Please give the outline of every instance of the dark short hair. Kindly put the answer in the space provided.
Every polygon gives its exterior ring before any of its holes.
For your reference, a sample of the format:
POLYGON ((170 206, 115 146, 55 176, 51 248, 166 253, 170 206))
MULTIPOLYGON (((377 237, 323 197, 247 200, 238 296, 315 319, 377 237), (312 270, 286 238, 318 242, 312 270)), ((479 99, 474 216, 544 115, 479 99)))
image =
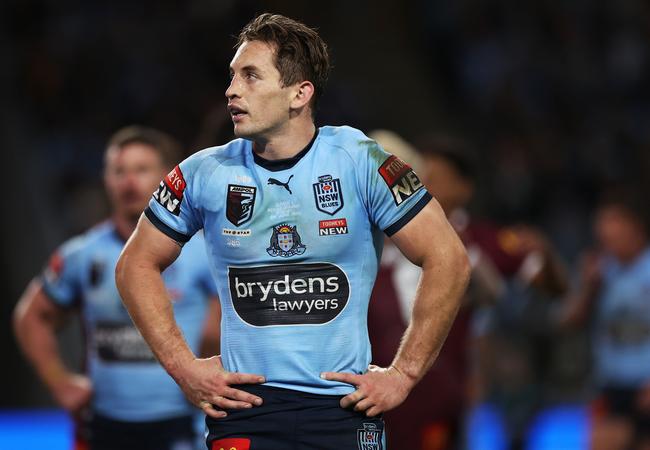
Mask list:
POLYGON ((424 157, 431 156, 442 158, 463 178, 468 181, 475 182, 478 176, 476 156, 472 149, 466 141, 448 135, 440 134, 432 134, 420 139, 416 143, 418 149, 424 157))
POLYGON ((170 135, 156 129, 137 125, 132 125, 120 129, 113 134, 108 142, 107 151, 113 147, 122 148, 130 144, 144 144, 153 148, 159 155, 164 165, 170 168, 179 163, 183 156, 180 144, 170 135))
POLYGON ((647 234, 650 232, 650 216, 648 213, 649 200, 647 195, 641 187, 628 184, 621 184, 617 185, 611 185, 604 188, 601 192, 597 207, 597 211, 609 208, 615 208, 622 211, 642 226, 647 234))
POLYGON ((289 86, 305 80, 310 81, 314 86, 315 90, 312 102, 312 108, 314 113, 324 91, 330 71, 330 61, 327 46, 316 31, 300 22, 278 14, 265 13, 256 17, 240 31, 235 48, 239 48, 245 41, 260 41, 271 45, 275 51, 275 65, 279 72, 283 86, 289 86))

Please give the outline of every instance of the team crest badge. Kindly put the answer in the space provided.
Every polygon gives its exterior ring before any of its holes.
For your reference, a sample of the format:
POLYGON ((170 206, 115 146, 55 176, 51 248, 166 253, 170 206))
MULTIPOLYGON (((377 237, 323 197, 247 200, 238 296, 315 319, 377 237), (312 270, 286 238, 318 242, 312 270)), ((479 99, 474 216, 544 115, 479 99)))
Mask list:
POLYGON ((358 447, 359 450, 383 450, 381 437, 382 431, 376 424, 372 423, 363 423, 363 429, 357 429, 357 433, 358 447))
POLYGON ((320 211, 330 215, 334 215, 343 208, 344 204, 340 181, 340 179, 333 179, 331 175, 325 175, 318 177, 318 182, 313 184, 314 197, 315 199, 317 209, 320 211))
POLYGON ((297 226, 292 227, 287 224, 282 224, 277 226, 273 227, 273 233, 270 241, 270 245, 267 249, 268 255, 275 257, 279 256, 284 257, 288 257, 296 255, 301 255, 306 251, 306 246, 301 243, 301 239, 297 231, 297 226))
POLYGON ((256 187, 228 184, 226 216, 229 221, 236 226, 239 226, 247 222, 252 218, 256 194, 256 187))

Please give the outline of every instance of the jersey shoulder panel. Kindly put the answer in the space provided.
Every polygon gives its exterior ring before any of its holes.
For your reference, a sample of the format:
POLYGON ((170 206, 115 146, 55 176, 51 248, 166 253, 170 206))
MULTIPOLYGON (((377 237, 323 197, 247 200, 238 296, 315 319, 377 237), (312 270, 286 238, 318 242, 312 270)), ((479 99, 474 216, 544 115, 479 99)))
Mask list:
POLYGON ((222 167, 226 168, 233 165, 240 165, 244 164, 245 151, 247 147, 245 139, 237 139, 223 145, 204 149, 195 153, 190 156, 180 164, 183 173, 186 177, 201 183, 205 182, 214 172, 222 167))
POLYGON ((359 130, 349 126, 325 126, 320 129, 320 139, 329 146, 333 148, 337 148, 348 154, 350 158, 357 162, 364 159, 368 156, 371 149, 378 146, 375 142, 359 130))
POLYGON ((91 228, 82 234, 72 237, 59 246, 51 256, 47 265, 43 271, 41 278, 43 288, 48 297, 56 304, 63 307, 72 307, 78 302, 81 286, 81 276, 86 272, 84 268, 87 259, 85 255, 94 248, 105 248, 107 241, 114 238, 115 229, 111 221, 105 221, 91 228))
POLYGON ((105 244, 107 239, 112 239, 115 232, 115 228, 111 221, 104 221, 90 228, 86 231, 78 235, 72 237, 62 243, 57 250, 63 258, 77 258, 89 249, 95 246, 105 244))

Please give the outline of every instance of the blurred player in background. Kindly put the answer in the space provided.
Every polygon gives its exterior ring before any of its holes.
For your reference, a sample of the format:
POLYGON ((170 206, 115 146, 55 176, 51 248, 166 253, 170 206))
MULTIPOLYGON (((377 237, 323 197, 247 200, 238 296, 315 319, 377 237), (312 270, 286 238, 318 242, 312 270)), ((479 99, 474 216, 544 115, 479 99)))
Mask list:
POLYGON ((563 325, 591 325, 596 382, 601 395, 596 404, 591 443, 594 450, 650 450, 650 247, 648 239, 648 202, 634 189, 620 189, 605 196, 596 213, 594 226, 598 247, 583 254, 580 284, 568 301, 561 317, 563 325))
MULTIPOLYGON (((472 265, 472 278, 459 312, 441 353, 431 369, 414 389, 413 394, 401 406, 386 414, 386 419, 391 425, 388 442, 393 448, 405 448, 421 450, 442 450, 459 448, 462 441, 462 422, 465 410, 468 373, 468 333, 470 313, 478 294, 482 301, 494 301, 501 287, 500 277, 489 260, 470 254, 472 265)), ((401 336, 411 320, 412 302, 420 269, 409 261, 393 246, 387 244, 373 293, 369 313, 369 328, 375 363, 381 365, 391 358, 400 343, 401 336)), ((378 130, 370 133, 386 150, 398 155, 414 167, 421 175, 423 183, 439 202, 446 214, 463 209, 472 197, 474 185, 469 162, 463 154, 456 154, 454 159, 461 162, 463 170, 455 168, 447 158, 422 153, 395 133, 387 130, 378 130)))
MULTIPOLYGON (((110 139, 105 154, 104 182, 112 208, 111 218, 63 244, 52 256, 43 274, 32 281, 17 305, 14 316, 15 333, 21 348, 59 405, 86 425, 86 433, 80 433, 78 447, 94 450, 188 449, 195 445, 194 407, 186 401, 180 389, 158 363, 135 327, 121 301, 114 280, 115 265, 124 244, 135 228, 138 219, 159 181, 182 156, 178 144, 168 135, 150 128, 134 126, 119 130, 110 139), (73 373, 63 365, 55 334, 70 313, 80 314, 86 338, 86 374, 73 373)), ((189 242, 182 257, 163 274, 166 289, 173 303, 174 315, 193 351, 214 355, 218 352, 219 326, 219 304, 216 298, 216 288, 209 272, 203 238, 199 235, 189 242)))
MULTIPOLYGON (((564 272, 550 245, 539 232, 528 227, 502 228, 472 219, 467 209, 474 194, 478 171, 472 151, 464 141, 443 135, 431 136, 420 142, 420 151, 391 131, 379 130, 370 134, 389 151, 394 152, 417 168, 426 187, 438 201, 467 248, 472 267, 471 280, 459 312, 445 344, 434 365, 404 404, 385 415, 392 425, 388 442, 399 448, 436 450, 461 448, 464 415, 467 408, 484 400, 489 389, 485 373, 494 358, 490 340, 483 337, 479 327, 484 310, 492 310, 508 290, 508 279, 518 277, 526 284, 545 289, 564 282, 564 272)), ((373 294, 369 314, 369 326, 374 358, 377 364, 383 364, 399 346, 401 334, 409 323, 413 298, 420 269, 411 263, 392 247, 387 244, 373 294)))
POLYGON ((428 369, 438 353, 454 317, 469 274, 465 251, 436 201, 431 198, 411 168, 353 127, 316 127, 314 121, 316 102, 324 87, 329 70, 327 46, 313 29, 280 15, 262 14, 243 28, 230 68, 231 83, 225 92, 237 139, 223 146, 207 149, 185 160, 161 184, 119 260, 116 280, 125 303, 152 350, 194 403, 206 411, 209 430, 208 445, 213 450, 350 449, 383 449, 384 425, 380 415, 400 404, 428 369), (173 319, 160 276, 161 270, 181 253, 181 245, 200 229, 204 229, 212 266, 217 276, 223 316, 221 358, 199 359, 189 350, 173 319), (367 330, 367 309, 385 234, 415 263, 423 267, 410 324, 399 349, 388 367, 372 366, 367 330))

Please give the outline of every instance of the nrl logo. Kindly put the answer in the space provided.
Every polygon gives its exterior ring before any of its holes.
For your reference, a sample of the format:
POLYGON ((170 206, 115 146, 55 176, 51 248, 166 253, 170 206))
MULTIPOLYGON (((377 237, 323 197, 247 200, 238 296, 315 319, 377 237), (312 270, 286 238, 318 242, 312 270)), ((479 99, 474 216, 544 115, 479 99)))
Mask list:
POLYGON ((234 226, 240 226, 251 220, 255 203, 256 191, 256 187, 229 184, 228 186, 226 206, 226 217, 234 226))
POLYGON ((273 233, 270 241, 270 245, 267 249, 268 255, 275 257, 279 256, 284 257, 289 257, 295 255, 301 255, 306 251, 306 246, 301 243, 301 239, 296 229, 296 226, 292 227, 287 224, 282 224, 277 226, 273 227, 273 233))

